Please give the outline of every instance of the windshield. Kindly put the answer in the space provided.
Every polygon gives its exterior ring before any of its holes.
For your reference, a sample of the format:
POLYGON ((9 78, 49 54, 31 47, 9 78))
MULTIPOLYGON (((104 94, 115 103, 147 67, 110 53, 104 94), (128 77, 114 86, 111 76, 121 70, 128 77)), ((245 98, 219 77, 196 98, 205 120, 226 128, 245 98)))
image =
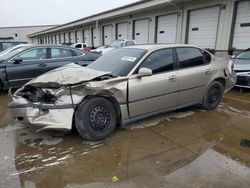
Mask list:
POLYGON ((107 53, 99 58, 87 67, 90 68, 106 72, 110 72, 111 75, 116 76, 126 76, 137 63, 147 51, 146 50, 130 48, 118 48, 120 49, 115 49, 107 53))
POLYGON ((244 52, 243 52, 237 56, 236 55, 236 59, 250 59, 250 51, 246 51, 244 52))
POLYGON ((124 41, 122 40, 117 40, 113 41, 110 45, 110 47, 122 47, 124 43, 124 41))
POLYGON ((13 49, 13 50, 1 55, 0 58, 0 60, 3 60, 8 59, 18 53, 26 49, 25 47, 18 47, 20 48, 13 49))

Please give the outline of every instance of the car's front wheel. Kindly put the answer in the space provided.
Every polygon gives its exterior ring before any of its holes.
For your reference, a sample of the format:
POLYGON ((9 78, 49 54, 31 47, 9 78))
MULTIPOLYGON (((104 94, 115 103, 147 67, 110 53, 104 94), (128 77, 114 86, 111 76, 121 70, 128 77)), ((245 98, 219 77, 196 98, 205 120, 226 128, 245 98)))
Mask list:
POLYGON ((222 98, 224 90, 224 87, 222 83, 218 81, 213 81, 209 86, 203 99, 202 106, 204 109, 211 110, 216 108, 219 104, 222 98))
POLYGON ((93 141, 99 141, 104 139, 111 135, 114 130, 115 130, 117 123, 116 111, 112 103, 108 100, 104 98, 100 97, 93 97, 82 102, 78 107, 75 116, 75 125, 80 135, 85 139, 93 141))

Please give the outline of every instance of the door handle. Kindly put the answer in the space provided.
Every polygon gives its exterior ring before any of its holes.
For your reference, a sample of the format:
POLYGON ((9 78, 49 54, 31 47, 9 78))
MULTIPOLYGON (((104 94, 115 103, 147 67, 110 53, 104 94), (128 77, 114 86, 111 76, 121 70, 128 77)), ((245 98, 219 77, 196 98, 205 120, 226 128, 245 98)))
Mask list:
POLYGON ((211 74, 211 69, 206 69, 205 72, 205 74, 211 74))
POLYGON ((177 80, 177 75, 173 75, 169 77, 169 81, 171 81, 172 82, 177 80))
POLYGON ((48 65, 46 63, 42 63, 37 66, 41 67, 46 67, 48 65))

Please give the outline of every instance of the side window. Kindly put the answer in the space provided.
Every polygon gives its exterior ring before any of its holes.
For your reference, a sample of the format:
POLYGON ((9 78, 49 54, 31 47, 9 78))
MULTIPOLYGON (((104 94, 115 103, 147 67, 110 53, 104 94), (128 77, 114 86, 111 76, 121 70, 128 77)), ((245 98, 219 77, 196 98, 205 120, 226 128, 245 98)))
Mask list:
POLYGON ((58 58, 71 57, 72 55, 71 50, 67 49, 59 48, 51 48, 51 58, 58 58))
POLYGON ((201 52, 198 48, 194 48, 190 47, 186 48, 185 47, 183 48, 176 48, 179 61, 179 68, 193 67, 196 66, 204 64, 203 57, 203 56, 201 52))
POLYGON ((172 70, 174 69, 174 65, 173 50, 171 49, 163 49, 165 50, 161 50, 154 52, 147 57, 145 61, 144 61, 140 67, 140 68, 144 67, 145 68, 149 68, 151 69, 153 73, 159 73, 172 70))
POLYGON ((205 51, 202 51, 202 53, 204 57, 206 63, 210 63, 212 59, 211 55, 205 51))
POLYGON ((134 45, 134 41, 127 41, 125 45, 126 46, 130 46, 134 45))
POLYGON ((38 49, 34 49, 24 53, 19 56, 21 58, 25 61, 26 60, 35 60, 42 59, 46 59, 46 48, 36 48, 38 49))
POLYGON ((80 44, 78 44, 74 47, 77 48, 82 48, 82 45, 80 44))

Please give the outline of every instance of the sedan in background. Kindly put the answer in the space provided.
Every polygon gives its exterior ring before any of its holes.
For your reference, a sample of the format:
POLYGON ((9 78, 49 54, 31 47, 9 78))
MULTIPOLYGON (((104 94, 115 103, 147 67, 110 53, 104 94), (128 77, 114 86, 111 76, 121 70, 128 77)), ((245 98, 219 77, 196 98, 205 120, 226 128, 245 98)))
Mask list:
POLYGON ((104 54, 115 48, 121 47, 132 46, 136 44, 136 41, 134 40, 119 39, 114 41, 109 45, 103 46, 102 46, 98 48, 91 50, 90 50, 91 52, 103 55, 104 54))
POLYGON ((236 72, 237 76, 237 81, 236 86, 239 87, 246 88, 250 88, 250 49, 247 49, 247 50, 243 52, 232 58, 232 60, 234 63, 234 71, 236 72))
POLYGON ((87 66, 99 57, 98 55, 87 52, 70 47, 59 45, 27 45, 15 49, 1 56, 0 57, 0 89, 5 90, 11 87, 16 88, 20 87, 24 84, 31 80, 31 79, 51 70, 70 63, 74 63, 83 66, 87 66))
POLYGON ((69 64, 35 78, 20 89, 16 91, 12 97, 13 101, 10 106, 13 117, 20 121, 28 122, 30 125, 39 130, 51 129, 70 130, 75 126, 81 136, 88 140, 101 140, 106 138, 115 130, 118 125, 123 126, 131 122, 161 113, 178 109, 194 105, 200 105, 205 109, 210 110, 216 108, 219 104, 224 93, 233 87, 236 81, 236 76, 232 69, 232 65, 228 61, 215 57, 207 51, 191 45, 142 45, 130 47, 120 48, 115 49, 101 57, 87 67, 83 67, 73 64, 69 64))

